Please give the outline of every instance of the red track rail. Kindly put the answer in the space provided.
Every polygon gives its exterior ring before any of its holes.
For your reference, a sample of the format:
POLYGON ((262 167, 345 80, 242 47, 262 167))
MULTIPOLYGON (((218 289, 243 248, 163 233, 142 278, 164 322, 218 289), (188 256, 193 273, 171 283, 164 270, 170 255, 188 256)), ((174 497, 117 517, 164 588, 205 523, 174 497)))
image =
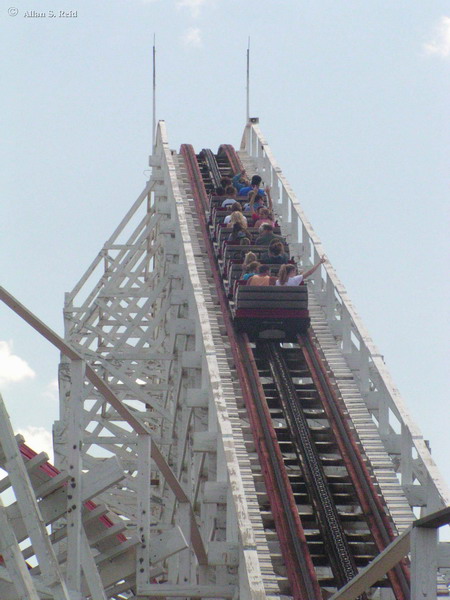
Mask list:
MULTIPOLYGON (((289 499, 291 514, 295 520, 295 530, 293 531, 284 507, 279 486, 275 484, 274 470, 279 468, 283 475, 283 480, 289 483, 278 446, 277 465, 267 459, 271 453, 262 434, 262 424, 258 416, 253 396, 251 374, 244 369, 244 358, 242 344, 234 330, 228 305, 212 247, 210 243, 206 216, 203 209, 206 193, 193 148, 189 145, 181 145, 181 153, 184 157, 193 192, 193 196, 206 246, 211 269, 214 279, 221 309, 230 342, 236 369, 248 412, 256 447, 262 466, 262 470, 272 512, 276 520, 276 526, 294 600, 320 600, 322 596, 313 565, 290 485, 284 490, 289 499), (302 565, 293 557, 294 537, 300 542, 305 556, 302 565)), ((250 361, 252 356, 251 348, 247 345, 245 355, 250 361)), ((271 435, 276 436, 273 427, 271 435)), ((258 377, 254 377, 253 381, 258 381, 258 377)), ((271 423, 269 418, 267 424, 271 423)))
POLYGON ((224 154, 227 158, 234 175, 241 173, 244 169, 242 163, 233 146, 229 144, 222 144, 218 150, 218 155, 224 154))

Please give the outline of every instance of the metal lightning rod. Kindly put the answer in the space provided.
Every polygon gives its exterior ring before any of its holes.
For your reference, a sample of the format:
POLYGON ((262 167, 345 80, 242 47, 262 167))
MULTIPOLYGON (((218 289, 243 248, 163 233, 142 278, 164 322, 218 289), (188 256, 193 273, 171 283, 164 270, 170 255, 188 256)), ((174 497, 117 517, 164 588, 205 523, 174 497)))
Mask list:
POLYGON ((153 104, 152 127, 152 150, 154 149, 156 141, 155 137, 156 135, 156 44, 155 39, 156 37, 154 33, 153 54, 153 104))
POLYGON ((250 37, 248 38, 247 59, 247 78, 246 99, 246 121, 248 124, 250 111, 249 112, 250 104, 250 92, 249 88, 250 84, 250 37))

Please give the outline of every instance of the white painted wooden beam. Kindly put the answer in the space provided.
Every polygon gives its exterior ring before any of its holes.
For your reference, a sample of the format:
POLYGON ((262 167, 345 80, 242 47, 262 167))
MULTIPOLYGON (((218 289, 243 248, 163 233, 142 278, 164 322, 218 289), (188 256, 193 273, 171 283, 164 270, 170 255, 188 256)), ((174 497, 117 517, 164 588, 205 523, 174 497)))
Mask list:
POLYGON ((411 600, 435 600, 437 596, 437 554, 438 530, 433 528, 419 527, 413 527, 411 534, 411 563, 414 567, 411 571, 411 600))
MULTIPOLYGON (((103 583, 94 558, 94 555, 91 549, 84 529, 82 529, 81 536, 81 549, 82 547, 81 563, 83 574, 92 599, 99 600, 106 600, 107 598, 104 590, 103 583)), ((81 584, 80 588, 82 593, 83 591, 81 573, 80 574, 81 584)))
POLYGON ((82 529, 82 494, 81 485, 82 463, 83 425, 82 419, 83 405, 83 390, 85 371, 84 361, 71 361, 70 368, 71 377, 70 398, 67 409, 67 467, 70 478, 67 488, 67 563, 66 574, 67 584, 72 600, 81 600, 81 559, 82 529))
POLYGON ((150 535, 151 513, 151 436, 140 434, 138 442, 138 479, 137 502, 137 529, 140 542, 137 547, 136 556, 136 581, 138 592, 144 586, 150 584, 150 535))
POLYGON ((209 452, 213 453, 217 452, 217 445, 218 437, 217 432, 203 431, 205 432, 197 432, 192 435, 193 443, 193 452, 209 452))
POLYGON ((186 405, 190 408, 207 408, 209 400, 209 394, 208 390, 200 389, 197 388, 187 389, 186 396, 186 405))
POLYGON ((331 596, 330 600, 354 600, 362 594, 378 581, 404 557, 409 551, 410 544, 411 528, 408 528, 405 532, 398 537, 365 568, 348 583, 331 596))
POLYGON ((208 543, 208 560, 210 565, 214 565, 239 566, 239 548, 237 543, 223 542, 217 542, 213 541, 208 543))
POLYGON ((9 523, 3 503, 0 498, 0 551, 9 574, 11 578, 11 582, 16 590, 20 598, 31 600, 39 600, 39 596, 33 582, 27 566, 21 552, 13 530, 9 523))
POLYGON ((227 497, 229 486, 226 482, 214 482, 208 481, 204 483, 204 488, 203 501, 206 503, 216 503, 227 504, 227 497))
MULTIPOLYGON (((69 594, 45 526, 31 483, 29 476, 26 470, 15 439, 10 420, 1 396, 0 397, 0 443, 6 458, 6 466, 17 501, 17 505, 27 533, 31 540, 36 556, 41 567, 45 585, 52 589, 56 600, 70 600, 69 594)), ((7 511, 8 520, 11 524, 11 520, 7 511)))

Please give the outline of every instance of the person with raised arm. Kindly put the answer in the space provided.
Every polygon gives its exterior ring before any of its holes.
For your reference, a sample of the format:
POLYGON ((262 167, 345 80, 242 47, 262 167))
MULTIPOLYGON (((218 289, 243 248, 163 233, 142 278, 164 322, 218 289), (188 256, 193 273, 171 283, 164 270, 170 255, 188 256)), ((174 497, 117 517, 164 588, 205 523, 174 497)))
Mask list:
POLYGON ((232 179, 232 183, 233 185, 236 189, 239 195, 240 190, 245 187, 248 187, 250 182, 249 181, 247 177, 245 169, 240 173, 236 174, 232 179))
POLYGON ((258 175, 254 175, 251 180, 250 185, 249 185, 242 187, 239 191, 239 196, 248 196, 249 192, 257 190, 255 192, 261 194, 259 195, 264 195, 264 190, 259 187, 262 181, 262 178, 258 175))
POLYGON ((270 192, 271 188, 267 185, 264 191, 256 186, 252 186, 254 187, 248 192, 248 202, 244 206, 244 211, 252 211, 252 218, 257 221, 258 217, 257 211, 263 207, 267 208, 272 211, 273 204, 270 192))
POLYGON ((307 271, 305 273, 295 274, 297 269, 296 265, 286 264, 281 266, 278 274, 278 278, 275 285, 280 286, 297 286, 303 283, 305 279, 313 274, 326 260, 325 256, 322 256, 319 262, 307 271))

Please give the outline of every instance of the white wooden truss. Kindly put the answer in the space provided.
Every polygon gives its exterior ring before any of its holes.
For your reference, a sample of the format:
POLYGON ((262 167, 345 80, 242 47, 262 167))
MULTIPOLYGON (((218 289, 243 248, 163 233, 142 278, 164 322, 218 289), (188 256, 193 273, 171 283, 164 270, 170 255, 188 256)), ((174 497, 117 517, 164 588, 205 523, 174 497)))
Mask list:
POLYGON ((109 488, 97 498, 126 523, 126 534, 138 538, 135 589, 139 596, 176 597, 265 598, 265 579, 269 590, 275 580, 264 541, 262 564, 254 535, 259 526, 263 540, 262 524, 249 516, 248 503, 257 504, 252 482, 244 490, 243 481, 249 478, 237 455, 244 447, 241 428, 231 424, 229 410, 237 412, 234 390, 229 390, 230 370, 225 360, 220 364, 221 349, 214 336, 219 326, 212 324, 203 267, 203 258, 191 238, 188 199, 179 173, 177 157, 168 149, 163 122, 159 124, 156 148, 151 160, 153 174, 147 186, 72 293, 67 295, 65 307, 65 337, 149 434, 144 437, 102 397, 91 382, 83 381, 79 416, 73 419, 68 398, 75 384, 72 365, 63 360, 60 369, 61 418, 54 427, 57 468, 65 469, 70 462, 66 451, 71 421, 82 446, 81 469, 90 469, 115 456, 126 470, 120 485, 109 488), (148 549, 153 537, 166 534, 173 539, 174 554, 155 571, 148 549))
MULTIPOLYGON (((51 477, 40 469, 46 458, 41 455, 23 460, 3 406, 0 402, 0 466, 6 473, 0 484, 0 493, 10 488, 16 500, 6 508, 0 503, 0 599, 91 600, 146 598, 232 598, 261 600, 279 594, 259 509, 239 412, 240 392, 228 358, 230 353, 213 290, 183 161, 168 145, 164 122, 160 122, 151 161, 152 175, 150 181, 65 302, 65 340, 61 339, 2 290, 2 298, 62 352, 59 374, 60 418, 53 426, 56 474, 51 477)), ((419 506, 427 513, 449 504, 449 496, 426 447, 388 375, 381 357, 367 335, 331 266, 314 279, 311 307, 313 322, 320 323, 318 337, 384 495, 392 518, 399 533, 409 527, 413 518, 411 507, 419 506), (402 435, 395 434, 391 414, 401 423, 402 435), (402 492, 394 471, 401 473, 402 492), (375 429, 367 436, 367 422, 375 429)), ((256 124, 250 124, 245 128, 240 157, 272 187, 276 211, 295 254, 305 266, 315 262, 323 249, 275 161, 256 124)))

